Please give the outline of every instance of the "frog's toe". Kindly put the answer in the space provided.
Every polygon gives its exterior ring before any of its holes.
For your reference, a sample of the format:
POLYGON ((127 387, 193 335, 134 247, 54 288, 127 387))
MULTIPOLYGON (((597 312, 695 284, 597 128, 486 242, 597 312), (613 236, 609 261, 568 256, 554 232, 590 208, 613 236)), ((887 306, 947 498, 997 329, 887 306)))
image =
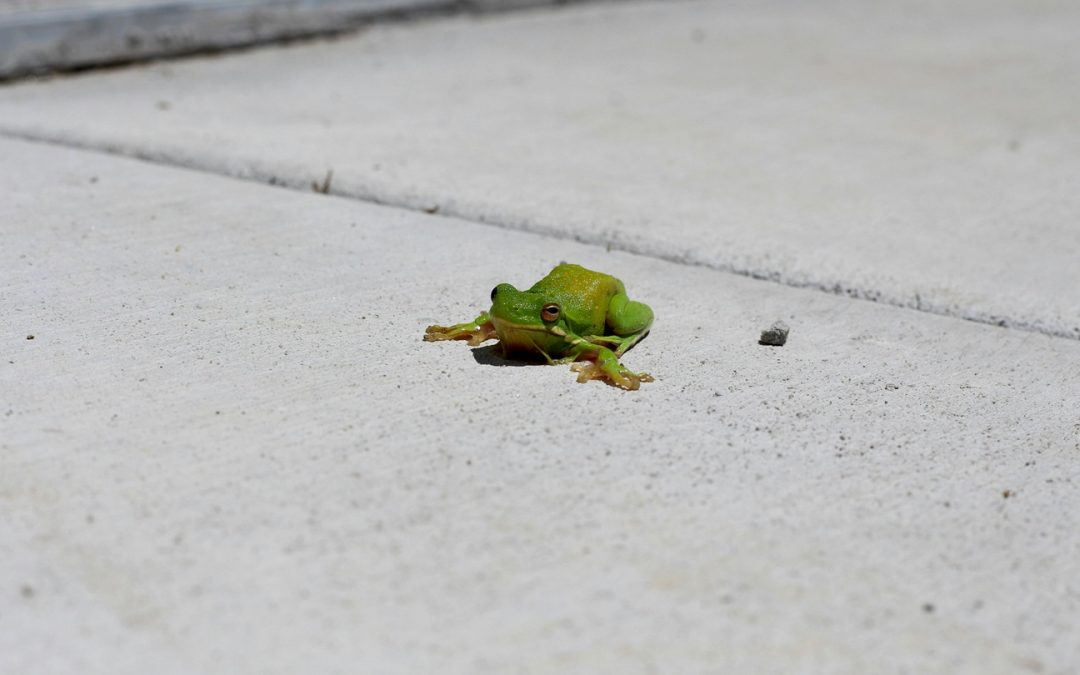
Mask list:
POLYGON ((642 373, 635 373, 626 369, 623 369, 617 373, 612 373, 609 379, 612 383, 624 389, 632 391, 639 389, 641 382, 650 382, 654 380, 650 375, 642 373))
POLYGON ((601 379, 603 375, 598 365, 591 361, 581 361, 573 363, 570 367, 571 371, 578 373, 577 383, 585 383, 593 379, 601 379))
POLYGON ((450 327, 434 325, 430 325, 426 329, 423 337, 423 341, 429 342, 453 339, 449 334, 450 327))
POLYGON ((467 339, 473 339, 473 332, 466 328, 460 325, 454 326, 447 326, 431 325, 426 328, 423 340, 427 342, 467 339))

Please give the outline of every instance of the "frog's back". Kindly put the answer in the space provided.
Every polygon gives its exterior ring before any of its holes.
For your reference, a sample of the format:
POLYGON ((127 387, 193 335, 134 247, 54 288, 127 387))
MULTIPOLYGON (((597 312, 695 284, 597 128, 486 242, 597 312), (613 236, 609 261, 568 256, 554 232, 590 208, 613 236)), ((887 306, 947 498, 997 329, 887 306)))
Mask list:
POLYGON ((546 276, 531 287, 530 292, 541 293, 560 303, 564 310, 576 318, 580 329, 596 333, 603 332, 610 299, 621 290, 621 283, 613 276, 587 269, 579 265, 565 263, 557 266, 546 276))
POLYGON ((610 275, 588 269, 576 264, 562 263, 553 268, 544 278, 534 284, 530 291, 539 291, 560 290, 568 288, 588 288, 614 286, 618 282, 610 275))

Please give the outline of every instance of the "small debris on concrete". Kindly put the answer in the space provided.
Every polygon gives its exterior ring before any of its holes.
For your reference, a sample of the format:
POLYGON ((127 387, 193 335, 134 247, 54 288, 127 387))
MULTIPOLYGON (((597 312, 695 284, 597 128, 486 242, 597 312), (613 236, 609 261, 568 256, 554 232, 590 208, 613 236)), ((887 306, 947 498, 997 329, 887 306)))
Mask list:
POLYGON ((790 330, 788 325, 782 321, 776 321, 767 329, 762 331, 759 341, 759 345, 776 346, 783 346, 786 342, 790 330))
POLYGON ((321 183, 317 182, 312 182, 312 188, 316 193, 325 194, 329 193, 333 176, 333 169, 327 171, 327 173, 324 179, 321 183))
POLYGON ((900 387, 896 384, 892 383, 889 383, 885 385, 885 389, 890 391, 894 391, 898 389, 900 387))
POLYGON ((26 336, 27 341, 28 340, 34 340, 36 335, 30 334, 26 336))

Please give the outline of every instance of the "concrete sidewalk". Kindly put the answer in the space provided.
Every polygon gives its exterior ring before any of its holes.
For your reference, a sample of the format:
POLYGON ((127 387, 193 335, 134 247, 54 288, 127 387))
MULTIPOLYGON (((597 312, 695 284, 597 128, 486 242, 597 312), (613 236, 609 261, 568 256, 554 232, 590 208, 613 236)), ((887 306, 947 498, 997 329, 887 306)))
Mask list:
POLYGON ((374 29, 353 39, 156 66, 0 90, 0 131, 97 148, 305 189, 333 170, 332 192, 477 220, 934 312, 1080 339, 1080 190, 1080 92, 1074 82, 1080 67, 1080 5, 1060 2, 916 2, 875 6, 835 0, 825 3, 629 3, 374 29))
POLYGON ((3 142, 0 169, 9 196, 0 207, 4 363, 0 371, 0 559, 0 671, 7 672, 743 672, 832 672, 1069 673, 1080 660, 1076 401, 1080 399, 1080 342, 984 326, 470 223, 32 144, 3 142), (426 323, 470 318, 497 281, 529 283, 562 258, 611 271, 660 314, 652 335, 625 358, 658 378, 638 393, 575 383, 567 367, 507 367, 459 343, 425 344, 419 338, 426 323), (790 343, 780 350, 756 345, 756 330, 777 316, 794 326, 790 343))
POLYGON ((0 80, 31 75, 221 50, 316 36, 338 35, 356 31, 373 23, 440 15, 504 11, 544 5, 557 0, 0 0, 0 80))
POLYGON ((0 87, 0 132, 50 141, 0 140, 0 537, 0 673, 908 673, 1073 675, 1080 666, 1080 342, 1073 331, 1077 314, 1076 120, 1070 115, 1071 5, 991 3, 878 7, 683 2, 608 6, 377 29, 356 38, 0 87), (658 379, 635 392, 576 382, 566 366, 511 366, 483 348, 419 341, 425 325, 472 319, 498 281, 526 287, 563 259, 615 274, 659 316, 651 334, 623 360, 658 379), (780 317, 793 327, 786 347, 758 346, 758 331, 780 317), (315 194, 331 169, 330 195, 315 194))

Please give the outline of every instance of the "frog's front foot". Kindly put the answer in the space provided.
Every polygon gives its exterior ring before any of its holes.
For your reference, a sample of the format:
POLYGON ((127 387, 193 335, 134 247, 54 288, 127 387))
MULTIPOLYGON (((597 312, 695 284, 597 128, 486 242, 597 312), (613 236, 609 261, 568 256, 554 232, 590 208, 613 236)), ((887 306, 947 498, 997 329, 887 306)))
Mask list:
POLYGON ((645 373, 634 373, 618 362, 613 353, 608 350, 603 350, 608 353, 598 355, 595 360, 579 361, 571 365, 571 370, 578 373, 577 382, 583 383, 596 379, 605 381, 612 385, 631 391, 639 389, 641 382, 652 382, 655 378, 645 373))
POLYGON ((451 326, 444 326, 432 325, 427 327, 423 339, 428 342, 448 340, 467 340, 470 346, 477 346, 490 339, 497 337, 496 331, 488 315, 484 312, 475 321, 451 326))

